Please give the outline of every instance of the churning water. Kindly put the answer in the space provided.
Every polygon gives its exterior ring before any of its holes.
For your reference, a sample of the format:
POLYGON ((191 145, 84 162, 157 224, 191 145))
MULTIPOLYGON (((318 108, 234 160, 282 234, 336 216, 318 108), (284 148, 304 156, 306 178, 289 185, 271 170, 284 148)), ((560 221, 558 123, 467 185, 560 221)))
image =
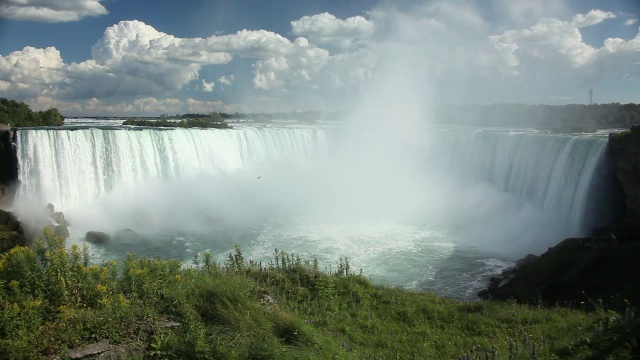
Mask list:
POLYGON ((323 267, 330 269, 340 257, 348 257, 353 269, 361 269, 377 281, 457 297, 470 297, 485 285, 488 277, 510 265, 512 261, 528 252, 541 252, 566 237, 581 235, 608 222, 611 169, 606 156, 606 138, 596 136, 547 134, 523 131, 458 128, 431 128, 430 142, 417 154, 398 152, 399 157, 391 157, 381 144, 360 145, 355 155, 341 138, 341 128, 295 124, 267 125, 238 125, 232 130, 87 128, 88 123, 77 122, 78 128, 19 130, 18 137, 19 177, 21 183, 16 205, 23 214, 52 202, 72 224, 69 244, 82 243, 85 231, 94 230, 112 233, 128 228, 140 234, 140 239, 97 246, 89 244, 91 254, 97 261, 121 257, 130 252, 149 257, 174 257, 188 263, 196 254, 209 250, 222 261, 235 244, 241 245, 247 257, 268 262, 276 248, 307 256, 316 255, 323 267))

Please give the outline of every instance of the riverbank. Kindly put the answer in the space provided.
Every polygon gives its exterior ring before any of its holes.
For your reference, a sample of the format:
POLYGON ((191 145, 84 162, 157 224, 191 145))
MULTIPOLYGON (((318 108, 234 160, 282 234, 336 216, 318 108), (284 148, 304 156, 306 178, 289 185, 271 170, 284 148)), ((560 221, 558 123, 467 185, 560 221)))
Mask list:
POLYGON ((375 285, 364 276, 353 272, 345 258, 339 262, 334 273, 321 272, 314 261, 277 251, 269 264, 256 263, 245 259, 240 249, 229 255, 225 264, 215 264, 207 253, 196 259, 192 267, 185 268, 175 261, 139 259, 132 256, 120 263, 90 264, 87 253, 77 247, 66 250, 61 239, 52 237, 50 232, 32 248, 16 247, 0 260, 0 352, 7 358, 76 358, 106 355, 128 358, 315 358, 454 358, 458 359, 501 358, 629 358, 638 351, 635 335, 640 330, 637 312, 630 307, 621 312, 608 310, 597 303, 587 303, 580 309, 534 307, 506 302, 470 302, 440 298, 434 295, 375 285))

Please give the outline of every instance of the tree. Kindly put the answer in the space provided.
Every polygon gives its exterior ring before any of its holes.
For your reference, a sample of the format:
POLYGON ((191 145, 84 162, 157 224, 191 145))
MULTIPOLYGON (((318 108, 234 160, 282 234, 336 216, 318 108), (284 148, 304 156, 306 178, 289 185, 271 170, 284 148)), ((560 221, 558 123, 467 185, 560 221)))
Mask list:
POLYGON ((221 114, 217 112, 211 112, 209 115, 209 119, 214 122, 224 122, 225 120, 221 114))
POLYGON ((4 98, 0 98, 0 122, 15 127, 48 126, 61 126, 64 122, 64 118, 55 107, 47 110, 34 112, 30 109, 28 105, 23 102, 18 103, 14 100, 9 100, 4 98))

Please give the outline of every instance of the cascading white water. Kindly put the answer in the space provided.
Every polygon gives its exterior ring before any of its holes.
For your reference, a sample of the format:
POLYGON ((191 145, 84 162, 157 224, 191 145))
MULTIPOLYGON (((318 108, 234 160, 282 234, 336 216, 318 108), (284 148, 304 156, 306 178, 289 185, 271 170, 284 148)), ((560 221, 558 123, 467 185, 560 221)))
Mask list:
POLYGON ((194 253, 210 250, 221 259, 236 244, 240 244, 249 258, 268 261, 275 247, 306 255, 315 254, 324 265, 333 263, 339 256, 348 256, 354 266, 382 281, 459 297, 471 296, 486 284, 486 278, 527 252, 538 253, 566 237, 579 235, 607 222, 610 175, 605 138, 472 129, 431 129, 430 144, 424 147, 396 140, 391 150, 385 140, 385 129, 369 143, 357 132, 343 139, 324 129, 309 127, 271 128, 244 126, 231 130, 169 130, 79 129, 19 130, 18 135, 19 180, 18 201, 41 207, 49 201, 65 212, 73 226, 71 242, 81 243, 86 230, 114 232, 129 227, 142 235, 139 244, 118 243, 90 248, 96 259, 116 258, 133 251, 143 256, 172 256, 189 262, 194 253))
POLYGON ((261 163, 286 160, 308 160, 315 157, 322 157, 326 151, 324 130, 311 128, 261 128, 245 127, 237 130, 197 130, 193 129, 157 130, 107 130, 94 128, 75 130, 22 130, 18 132, 19 178, 20 182, 19 197, 22 201, 50 202, 63 209, 83 203, 89 203, 110 192, 118 185, 132 185, 155 179, 170 180, 200 174, 220 175, 261 163))
POLYGON ((439 145, 446 150, 438 153, 439 158, 437 162, 456 177, 473 183, 487 182, 499 190, 509 193, 546 211, 552 213, 567 225, 568 235, 578 236, 609 223, 612 213, 610 206, 612 174, 607 155, 607 139, 602 137, 579 136, 567 134, 551 134, 459 128, 442 130, 439 145))

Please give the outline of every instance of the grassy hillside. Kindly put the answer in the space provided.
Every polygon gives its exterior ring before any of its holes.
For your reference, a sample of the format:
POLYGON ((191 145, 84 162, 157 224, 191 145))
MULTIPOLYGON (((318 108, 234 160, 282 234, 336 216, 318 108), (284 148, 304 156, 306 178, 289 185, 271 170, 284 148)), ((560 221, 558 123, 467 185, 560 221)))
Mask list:
POLYGON ((123 261, 92 265, 85 248, 65 249, 62 241, 45 229, 43 241, 36 241, 32 247, 15 247, 0 259, 0 353, 3 358, 38 358, 69 354, 69 349, 80 349, 89 344, 106 340, 112 354, 120 354, 126 358, 199 359, 487 359, 629 358, 638 353, 639 318, 631 306, 620 313, 604 309, 599 302, 586 299, 582 309, 528 306, 513 303, 456 301, 432 295, 372 284, 365 276, 353 273, 346 259, 341 260, 333 273, 321 272, 313 259, 307 261, 277 250, 271 263, 263 264, 245 260, 240 249, 229 256, 225 264, 213 263, 209 254, 195 259, 193 268, 185 268, 177 261, 140 259, 132 256, 123 261))

